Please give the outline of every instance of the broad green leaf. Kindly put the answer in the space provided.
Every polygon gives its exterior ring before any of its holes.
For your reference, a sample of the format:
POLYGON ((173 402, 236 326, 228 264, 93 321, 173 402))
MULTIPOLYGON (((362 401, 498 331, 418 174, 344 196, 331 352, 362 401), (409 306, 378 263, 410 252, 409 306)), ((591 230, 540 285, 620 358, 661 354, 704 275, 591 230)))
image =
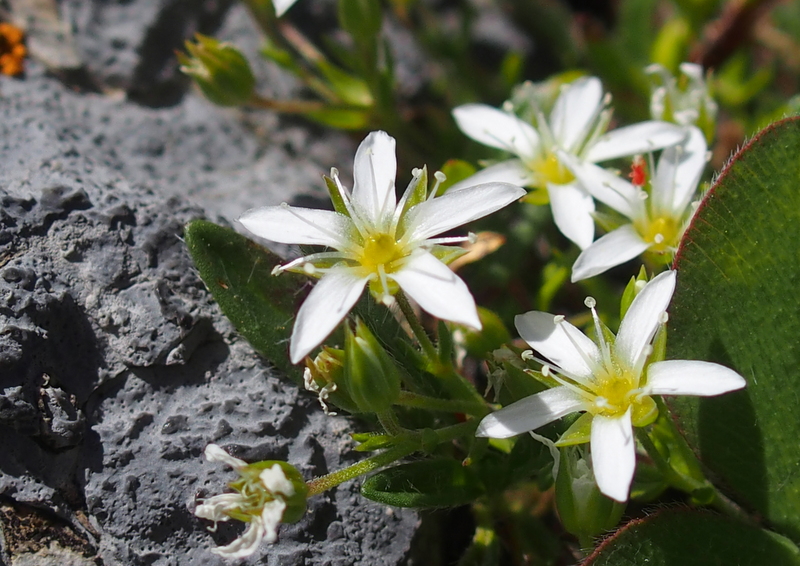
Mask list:
POLYGON ((780 531, 800 542, 800 325, 798 302, 794 296, 800 280, 800 122, 796 117, 768 127, 737 154, 705 198, 683 240, 675 261, 678 272, 677 289, 670 308, 668 358, 706 360, 720 363, 738 371, 748 381, 747 389, 716 398, 668 397, 680 427, 718 483, 740 504, 764 517, 780 531))
POLYGON ((361 492, 367 498, 380 503, 401 507, 450 507, 466 504, 481 496, 484 491, 480 481, 471 468, 463 466, 457 460, 443 459, 425 460, 404 464, 381 471, 366 479, 362 485, 361 492))
POLYGON ((298 291, 308 278, 288 272, 277 276, 271 275, 272 269, 280 262, 280 258, 230 228, 219 226, 207 221, 195 220, 186 225, 184 234, 186 243, 201 277, 223 312, 240 332, 260 354, 298 383, 302 382, 300 367, 291 365, 288 358, 288 341, 291 333, 294 315, 299 300, 298 291))
POLYGON ((759 528, 706 512, 686 509, 673 509, 658 512, 643 519, 632 521, 603 542, 582 566, 758 566, 790 566, 800 564, 800 551, 787 539, 759 528))

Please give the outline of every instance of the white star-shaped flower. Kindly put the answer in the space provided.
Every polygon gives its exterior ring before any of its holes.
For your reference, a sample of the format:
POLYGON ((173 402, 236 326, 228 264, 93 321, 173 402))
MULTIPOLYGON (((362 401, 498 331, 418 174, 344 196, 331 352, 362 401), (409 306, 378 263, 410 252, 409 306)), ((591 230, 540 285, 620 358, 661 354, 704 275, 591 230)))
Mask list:
POLYGON ((707 148, 704 137, 698 128, 691 127, 686 141, 680 145, 668 148, 663 151, 652 179, 650 193, 616 175, 593 164, 579 161, 568 155, 559 153, 562 160, 583 184, 592 196, 630 219, 630 223, 626 223, 598 239, 582 251, 573 266, 572 275, 573 282, 594 276, 623 263, 645 252, 657 254, 674 254, 692 214, 691 204, 696 194, 698 185, 708 159, 707 148))
POLYGON ((683 63, 679 66, 680 74, 676 79, 663 65, 655 64, 648 66, 644 71, 660 82, 659 86, 654 86, 651 96, 650 107, 652 119, 669 121, 686 126, 696 125, 704 129, 714 124, 718 110, 718 105, 711 96, 702 66, 691 63, 683 63))
POLYGON ((622 321, 616 338, 609 342, 594 309, 594 300, 587 299, 595 320, 597 344, 561 316, 535 311, 517 316, 515 322, 521 337, 546 359, 543 373, 552 376, 560 385, 520 400, 485 417, 477 429, 477 437, 505 438, 536 429, 573 412, 585 412, 591 420, 589 440, 596 481, 601 492, 618 501, 627 500, 635 468, 635 443, 632 427, 648 425, 658 413, 652 395, 686 395, 713 396, 743 388, 747 384, 739 374, 718 364, 700 361, 670 360, 646 364, 652 349, 651 342, 658 328, 666 319, 665 312, 674 291, 676 277, 674 271, 667 271, 654 278, 637 295, 622 321))
POLYGON ((283 517, 286 506, 285 497, 291 497, 295 492, 294 486, 287 478, 281 466, 277 464, 262 470, 251 470, 247 463, 229 455, 219 445, 209 444, 204 451, 208 461, 225 463, 241 473, 243 479, 240 491, 213 496, 197 506, 194 512, 196 516, 216 522, 227 521, 233 517, 246 519, 249 523, 244 533, 228 545, 211 549, 212 553, 231 559, 242 558, 253 554, 262 541, 273 543, 277 538, 277 528, 283 517))
POLYGON ((524 189, 500 181, 448 191, 435 199, 436 187, 427 195, 427 176, 423 170, 415 170, 414 179, 398 203, 395 193, 395 140, 383 131, 370 133, 359 147, 354 160, 354 186, 351 194, 339 183, 337 171, 333 171, 335 212, 292 207, 286 204, 249 210, 238 220, 253 234, 275 242, 326 246, 335 250, 308 255, 280 267, 278 271, 291 269, 321 278, 298 312, 291 339, 290 356, 292 363, 297 363, 325 339, 350 310, 368 284, 372 293, 388 305, 399 288, 435 317, 477 328, 481 327, 473 297, 462 280, 452 272, 442 260, 453 258, 454 247, 443 245, 464 241, 468 238, 433 238, 442 233, 487 215, 524 196, 524 189))
POLYGON ((535 127, 509 112, 481 104, 468 104, 453 109, 453 115, 460 129, 469 137, 488 146, 508 151, 518 157, 488 167, 465 181, 472 184, 493 181, 507 182, 546 191, 555 223, 563 234, 583 249, 590 245, 594 237, 593 199, 558 158, 557 152, 562 151, 582 162, 593 163, 655 150, 677 144, 686 136, 685 130, 667 122, 649 121, 606 132, 611 117, 610 96, 604 96, 600 80, 594 77, 585 77, 565 86, 555 103, 548 120, 540 111, 535 127))

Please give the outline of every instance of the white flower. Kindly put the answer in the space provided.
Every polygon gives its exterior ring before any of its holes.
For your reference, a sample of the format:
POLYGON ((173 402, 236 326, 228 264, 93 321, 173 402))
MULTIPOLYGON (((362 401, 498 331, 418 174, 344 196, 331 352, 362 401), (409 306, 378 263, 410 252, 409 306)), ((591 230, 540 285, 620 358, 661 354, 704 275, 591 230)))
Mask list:
POLYGON ((705 82, 703 69, 700 65, 689 63, 683 63, 679 66, 681 74, 677 79, 665 68, 658 64, 649 65, 644 71, 659 80, 660 84, 654 87, 651 95, 650 108, 652 119, 670 121, 685 126, 697 125, 705 131, 714 124, 718 110, 718 106, 711 96, 705 82))
POLYGON ((212 553, 231 559, 242 558, 252 554, 263 540, 271 544, 277 539, 277 530, 286 509, 285 497, 290 497, 295 494, 294 486, 287 478, 283 469, 279 464, 260 470, 249 465, 245 462, 229 455, 217 445, 211 444, 204 449, 207 461, 227 463, 241 474, 241 486, 236 493, 227 493, 211 497, 196 507, 194 512, 196 516, 216 522, 225 521, 235 518, 248 521, 248 525, 244 533, 229 545, 212 549, 212 553))
POLYGON ((623 263, 645 252, 672 255, 677 247, 692 213, 690 205, 694 197, 708 158, 705 138, 698 128, 691 127, 687 139, 683 144, 665 149, 660 158, 652 180, 649 194, 640 187, 629 182, 610 172, 590 163, 582 163, 568 155, 559 153, 561 158, 594 197, 630 219, 630 223, 624 224, 595 241, 580 254, 573 266, 572 275, 573 282, 594 276, 623 263))
POLYGON ((540 111, 535 127, 507 111, 480 104, 467 104, 453 110, 453 115, 460 129, 469 137, 488 146, 508 151, 518 157, 488 167, 466 181, 471 183, 501 181, 535 188, 546 193, 550 203, 555 224, 564 235, 583 249, 590 245, 594 237, 593 200, 556 154, 560 150, 582 162, 592 163, 659 149, 679 143, 685 136, 684 130, 672 124, 655 121, 644 122, 605 133, 611 116, 609 95, 604 97, 600 80, 593 76, 576 80, 565 87, 556 101, 548 121, 540 111))
POLYGON ((587 299, 595 321, 597 344, 560 316, 534 311, 516 317, 515 323, 521 337, 552 364, 543 366, 543 373, 552 376, 560 385, 518 401, 485 417, 478 427, 477 436, 505 438, 536 429, 573 412, 586 411, 585 415, 572 426, 590 419, 590 438, 572 439, 572 443, 589 440, 597 485, 602 493, 618 501, 626 501, 635 468, 635 445, 632 426, 644 426, 655 418, 658 411, 651 395, 689 395, 712 396, 743 388, 746 381, 735 372, 717 364, 699 361, 672 360, 655 362, 645 367, 652 348, 650 344, 657 330, 666 318, 665 313, 675 287, 675 272, 667 271, 654 278, 638 294, 627 311, 615 340, 601 327, 592 299, 587 299))
POLYGON ((273 0, 273 4, 277 17, 281 17, 297 0, 273 0))
POLYGON ((291 339, 290 356, 293 363, 297 363, 326 338, 356 302, 368 283, 373 294, 389 305, 398 287, 434 316, 476 328, 481 327, 473 297, 466 286, 441 260, 453 255, 454 248, 441 245, 464 241, 468 238, 432 238, 437 235, 496 211, 525 195, 524 189, 505 183, 488 183, 448 192, 434 199, 437 183, 427 199, 427 176, 424 170, 415 170, 414 179, 398 203, 394 185, 396 170, 395 139, 381 131, 371 133, 359 146, 354 163, 354 186, 351 194, 340 184, 337 171, 332 170, 335 212, 291 207, 286 204, 247 211, 239 220, 251 232, 266 239, 283 243, 323 245, 338 250, 307 255, 281 267, 277 271, 290 269, 322 277, 298 312, 291 339))

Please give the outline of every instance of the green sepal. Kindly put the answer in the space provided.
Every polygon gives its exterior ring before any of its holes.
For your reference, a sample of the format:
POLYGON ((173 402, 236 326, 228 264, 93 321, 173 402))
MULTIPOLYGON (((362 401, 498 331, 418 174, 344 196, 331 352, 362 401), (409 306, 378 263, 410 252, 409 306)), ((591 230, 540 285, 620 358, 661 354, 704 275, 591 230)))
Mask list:
POLYGON ((398 228, 401 232, 405 230, 405 223, 406 213, 413 207, 427 199, 428 183, 427 165, 414 171, 413 176, 405 192, 408 196, 403 205, 400 224, 398 228))
POLYGON ((256 82, 248 61, 235 46, 227 42, 220 42, 213 38, 197 33, 195 37, 195 44, 187 40, 184 45, 190 56, 179 52, 178 57, 182 72, 192 77, 203 93, 212 102, 221 106, 240 106, 250 101, 254 93, 256 82))
POLYGON ((350 213, 345 204, 345 201, 336 182, 331 177, 324 175, 323 178, 329 193, 335 212, 339 213, 350 218, 350 213))
MULTIPOLYGON (((242 477, 228 485, 239 493, 249 482, 250 486, 259 486, 266 491, 258 476, 263 470, 271 468, 276 464, 280 466, 286 478, 294 488, 294 494, 287 496, 279 492, 275 497, 283 499, 287 505, 280 522, 287 523, 293 523, 299 521, 305 513, 308 494, 308 486, 299 471, 288 462, 276 460, 266 460, 252 463, 243 468, 238 470, 242 477)), ((250 520, 249 516, 240 513, 236 515, 230 514, 234 518, 246 521, 250 520)))
POLYGON ((399 398, 401 379, 400 374, 394 362, 366 325, 358 318, 355 333, 351 330, 349 325, 345 325, 345 376, 346 388, 350 396, 361 411, 378 413, 387 410, 399 398))
POLYGON ((597 226, 607 233, 614 231, 621 226, 630 222, 624 217, 612 211, 607 212, 599 211, 593 211, 591 215, 597 226))
POLYGON ((370 112, 365 110, 359 109, 332 107, 328 107, 317 110, 311 110, 304 113, 306 117, 319 123, 333 128, 345 130, 361 130, 365 129, 369 126, 371 118, 370 112))
POLYGON ((511 341, 511 336, 501 318, 494 312, 483 307, 477 307, 478 315, 483 328, 479 331, 467 326, 449 323, 448 327, 452 329, 458 329, 461 339, 461 343, 470 357, 481 359, 486 358, 492 352, 500 348, 504 344, 511 341))
POLYGON ((670 486, 658 467, 646 461, 637 462, 635 474, 630 493, 630 499, 646 503, 654 500, 658 497, 670 486))
POLYGON ((462 247, 450 245, 433 245, 428 251, 438 259, 447 265, 451 263, 469 252, 469 250, 462 247))
POLYGON ((459 461, 443 458, 414 462, 400 465, 379 472, 365 480, 361 488, 361 494, 371 500, 384 504, 400 507, 423 508, 437 508, 452 507, 467 504, 484 494, 484 487, 472 467, 463 467, 459 461))
POLYGON ((601 493, 596 483, 592 469, 581 449, 575 448, 561 449, 561 461, 555 484, 555 495, 556 505, 561 522, 565 529, 583 541, 589 540, 593 537, 613 528, 620 521, 626 505, 616 501, 601 493))
POLYGON ((582 414, 572 424, 561 436, 555 444, 558 448, 588 443, 591 437, 591 424, 593 419, 593 415, 587 412, 582 414))
POLYGON ((254 349, 286 374, 298 384, 302 384, 302 373, 300 368, 290 363, 287 348, 300 289, 307 283, 307 278, 288 273, 273 276, 271 272, 275 266, 280 264, 280 259, 269 251, 231 229, 203 220, 195 220, 186 225, 184 232, 185 242, 201 278, 223 312, 254 349))
POLYGON ((620 320, 623 319, 634 299, 648 281, 648 279, 645 267, 642 265, 637 276, 631 278, 624 290, 620 304, 620 320))
POLYGON ((327 81, 331 89, 344 105, 367 109, 373 107, 374 101, 370 91, 366 83, 361 79, 343 71, 326 60, 322 59, 315 61, 316 67, 327 81))

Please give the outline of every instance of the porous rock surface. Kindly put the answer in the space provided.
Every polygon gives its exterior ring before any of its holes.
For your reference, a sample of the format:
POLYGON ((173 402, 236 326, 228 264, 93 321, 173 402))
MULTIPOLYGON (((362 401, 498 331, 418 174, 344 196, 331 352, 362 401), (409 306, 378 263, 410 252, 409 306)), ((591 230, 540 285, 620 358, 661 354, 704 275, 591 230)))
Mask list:
MULTIPOLYGON (((291 462, 309 479, 357 461, 348 435, 352 422, 323 415, 315 399, 283 379, 242 340, 220 312, 196 274, 181 237, 184 224, 193 218, 232 219, 249 207, 292 199, 319 186, 319 174, 332 164, 346 170, 353 154, 352 140, 277 119, 216 109, 190 92, 161 51, 162 66, 158 74, 144 65, 164 11, 183 34, 199 21, 210 31, 248 37, 248 21, 241 9, 210 2, 86 3, 69 1, 77 45, 93 56, 87 70, 100 86, 120 88, 119 95, 74 91, 31 61, 25 79, 0 78, 0 523, 3 536, 0 564, 184 565, 225 563, 208 549, 232 541, 242 530, 241 524, 221 524, 213 535, 192 513, 198 499, 222 492, 236 474, 201 457, 204 446, 213 441, 244 460, 281 459, 291 462)), ((359 496, 356 481, 310 500, 308 513, 299 524, 281 526, 277 545, 263 545, 246 563, 278 565, 392 565, 404 563, 419 520, 416 514, 371 504, 359 496)))

